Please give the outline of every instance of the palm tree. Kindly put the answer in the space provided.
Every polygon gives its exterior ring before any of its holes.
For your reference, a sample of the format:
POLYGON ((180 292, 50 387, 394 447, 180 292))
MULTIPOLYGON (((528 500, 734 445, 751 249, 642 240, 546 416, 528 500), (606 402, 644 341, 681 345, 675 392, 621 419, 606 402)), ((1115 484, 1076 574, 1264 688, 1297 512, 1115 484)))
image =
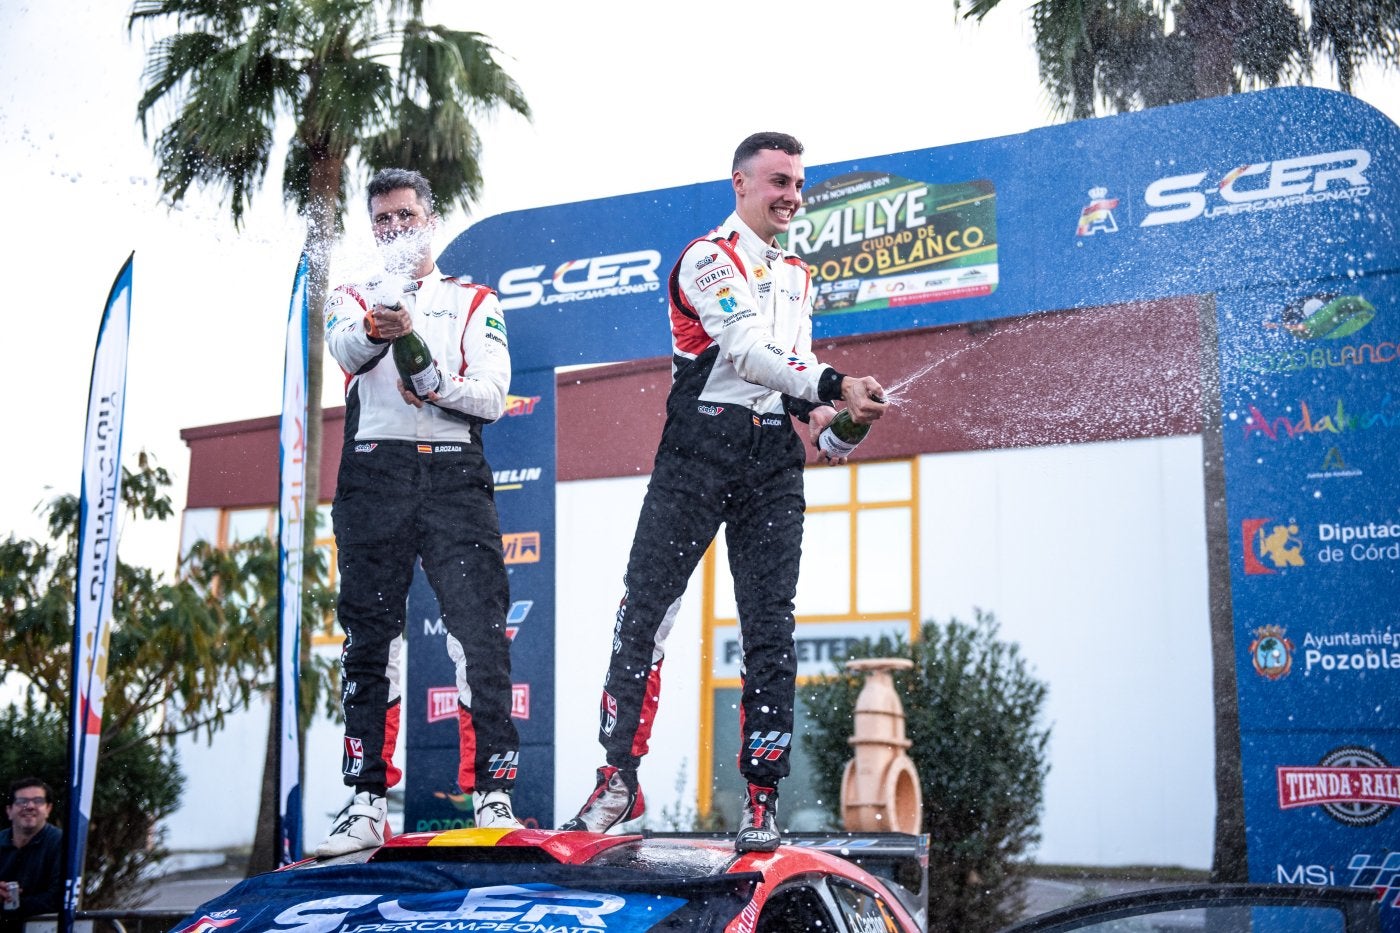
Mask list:
POLYGON ((146 139, 159 107, 174 114, 153 142, 163 194, 173 204, 181 203, 193 186, 215 190, 226 199, 236 228, 265 177, 279 128, 290 125, 291 136, 284 165, 283 198, 306 218, 305 246, 310 259, 309 377, 305 501, 318 504, 321 451, 321 388, 328 259, 346 201, 348 172, 403 165, 427 176, 439 201, 468 208, 479 193, 481 140, 473 121, 504 106, 528 118, 530 110, 522 91, 495 58, 496 49, 485 35, 424 23, 421 0, 136 0, 128 24, 174 21, 176 32, 154 42, 149 51, 138 115, 146 139))
MULTIPOLYGON (((1400 65, 1400 0, 1305 0, 1301 15, 1290 0, 1035 0, 1030 9, 1042 83, 1057 116, 1079 119, 1095 116, 1097 104, 1114 113, 1310 79, 1317 64, 1329 64, 1342 91, 1350 93, 1358 67, 1368 62, 1385 66, 1400 65)), ((954 8, 979 21, 1001 0, 954 0, 954 8)))

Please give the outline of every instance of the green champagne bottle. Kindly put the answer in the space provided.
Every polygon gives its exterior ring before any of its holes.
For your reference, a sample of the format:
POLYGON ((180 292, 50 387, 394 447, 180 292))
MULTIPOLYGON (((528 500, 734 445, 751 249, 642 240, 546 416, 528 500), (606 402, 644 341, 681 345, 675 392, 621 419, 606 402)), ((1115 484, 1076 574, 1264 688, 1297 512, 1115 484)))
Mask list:
MULTIPOLYGON (((431 352, 422 337, 414 331, 393 340, 391 351, 398 374, 405 386, 420 400, 427 401, 427 395, 438 390, 442 383, 441 375, 434 362, 431 352)), ((375 279, 368 283, 369 290, 374 302, 394 311, 403 310, 405 306, 401 296, 414 294, 417 285, 399 277, 387 275, 382 279, 375 279)))
MULTIPOLYGON (((840 410, 818 437, 818 447, 832 459, 848 458, 869 432, 872 424, 860 424, 853 421, 848 407, 840 410)), ((880 397, 875 397, 874 401, 884 401, 880 397)))
POLYGON ((405 386, 419 399, 426 401, 429 393, 435 392, 441 387, 442 377, 424 340, 415 332, 410 332, 393 340, 392 352, 397 371, 405 386))

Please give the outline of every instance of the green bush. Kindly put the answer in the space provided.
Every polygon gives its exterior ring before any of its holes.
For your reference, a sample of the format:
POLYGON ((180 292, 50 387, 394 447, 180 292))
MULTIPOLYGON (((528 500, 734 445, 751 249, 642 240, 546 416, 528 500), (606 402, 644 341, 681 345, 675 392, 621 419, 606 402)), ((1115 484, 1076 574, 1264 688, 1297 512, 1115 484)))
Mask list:
MULTIPOLYGON (((88 871, 82 905, 85 910, 139 905, 151 880, 146 871, 166 855, 156 829, 158 821, 174 811, 184 784, 169 746, 149 742, 136 729, 128 729, 99 760, 88 838, 87 859, 88 871)), ((5 788, 13 778, 37 776, 55 789, 55 802, 49 821, 66 830, 69 801, 64 791, 67 781, 67 714, 55 709, 44 709, 28 704, 0 710, 0 771, 5 788)))
MULTIPOLYGON (((905 712, 910 756, 919 773, 924 808, 923 829, 929 836, 929 929, 976 933, 999 929, 1019 918, 1023 909, 1028 853, 1039 841, 1038 820, 1042 804, 1049 730, 1039 722, 1047 687, 1033 677, 1017 646, 999 641, 994 615, 978 611, 974 624, 924 622, 918 641, 890 640, 859 646, 851 657, 895 657, 913 660, 913 670, 894 672, 893 678, 905 712)), ((816 767, 815 786, 840 821, 839 793, 843 770, 853 754, 849 743, 855 702, 865 678, 844 671, 812 681, 798 690, 815 724, 802 740, 816 767)))

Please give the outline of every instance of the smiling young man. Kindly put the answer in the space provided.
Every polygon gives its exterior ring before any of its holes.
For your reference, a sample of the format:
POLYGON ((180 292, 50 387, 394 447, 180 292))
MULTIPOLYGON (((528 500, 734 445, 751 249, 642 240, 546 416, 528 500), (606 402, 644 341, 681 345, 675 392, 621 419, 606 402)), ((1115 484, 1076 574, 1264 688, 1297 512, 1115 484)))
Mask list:
POLYGON ((12 826, 0 832, 0 898, 4 903, 4 911, 0 915, 0 931, 19 931, 24 917, 57 912, 62 906, 63 879, 62 868, 62 832, 47 822, 52 809, 52 794, 48 785, 37 778, 22 778, 11 782, 6 814, 12 826), (18 887, 12 894, 6 882, 15 882, 18 887))
POLYGON ((660 691, 664 644, 691 572, 724 522, 743 645, 740 769, 748 784, 735 846, 740 851, 772 851, 779 843, 776 808, 778 782, 789 773, 796 669, 793 608, 801 552, 804 450, 788 415, 806 422, 811 444, 836 413, 830 402, 844 399, 857 423, 868 423, 883 415, 882 388, 874 378, 845 376, 811 356, 812 296, 808 264, 776 243, 800 207, 804 175, 801 144, 790 135, 768 132, 747 137, 736 151, 731 172, 736 208, 724 223, 686 248, 670 275, 670 319, 673 338, 673 376, 665 427, 632 545, 601 703, 600 739, 608 765, 598 769, 596 787, 577 815, 561 828, 604 832, 645 812, 636 770, 648 748, 660 691))

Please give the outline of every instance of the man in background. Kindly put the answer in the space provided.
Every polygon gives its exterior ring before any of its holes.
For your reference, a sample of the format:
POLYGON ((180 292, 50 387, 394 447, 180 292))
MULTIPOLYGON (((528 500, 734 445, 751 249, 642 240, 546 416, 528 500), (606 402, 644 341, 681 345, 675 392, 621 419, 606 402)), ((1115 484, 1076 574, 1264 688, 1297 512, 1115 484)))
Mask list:
POLYGON ((11 826, 0 833, 0 899, 3 903, 0 913, 0 930, 13 933, 22 929, 24 918, 36 915, 57 913, 62 907, 64 879, 62 869, 63 854, 62 831, 47 822, 52 809, 52 790, 39 778, 26 777, 11 781, 6 812, 11 826))

